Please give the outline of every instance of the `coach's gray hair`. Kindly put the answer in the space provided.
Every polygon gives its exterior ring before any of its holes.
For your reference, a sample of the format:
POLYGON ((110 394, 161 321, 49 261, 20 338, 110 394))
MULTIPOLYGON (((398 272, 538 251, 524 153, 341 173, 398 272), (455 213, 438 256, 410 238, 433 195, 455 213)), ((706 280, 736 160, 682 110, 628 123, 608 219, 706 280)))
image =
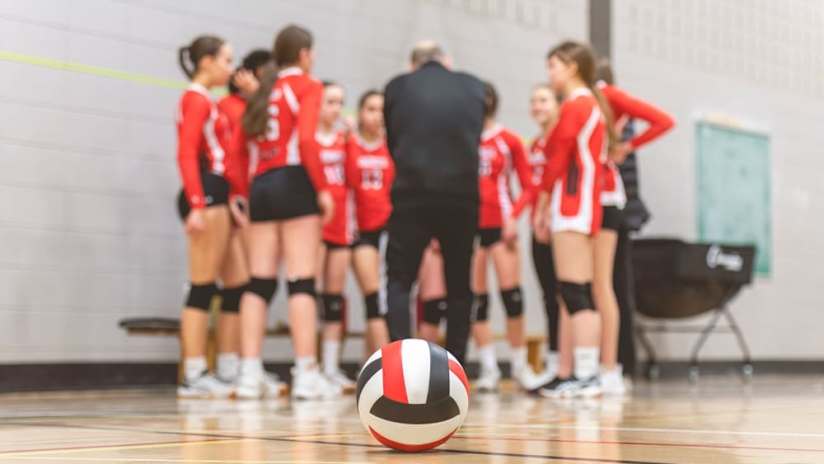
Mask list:
POLYGON ((413 68, 416 68, 429 61, 441 61, 445 58, 445 54, 441 46, 437 42, 430 40, 425 40, 417 43, 414 47, 410 55, 410 63, 413 68))

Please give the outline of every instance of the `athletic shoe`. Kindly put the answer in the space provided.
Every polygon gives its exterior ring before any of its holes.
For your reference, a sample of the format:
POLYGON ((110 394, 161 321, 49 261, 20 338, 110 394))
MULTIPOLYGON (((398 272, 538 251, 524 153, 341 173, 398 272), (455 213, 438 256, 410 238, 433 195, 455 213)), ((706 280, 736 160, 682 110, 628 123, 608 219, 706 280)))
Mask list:
POLYGON ((557 377, 549 383, 539 389, 539 394, 544 397, 555 399, 574 398, 579 388, 579 381, 573 377, 565 378, 559 378, 557 377))
POLYGON ((317 368, 300 372, 293 368, 293 378, 291 394, 294 399, 303 400, 307 400, 330 399, 338 397, 342 394, 341 387, 333 383, 321 374, 317 368))
POLYGON ((486 368, 482 365, 479 377, 474 383, 474 388, 480 392, 493 392, 498 390, 498 385, 501 377, 501 373, 496 364, 495 368, 486 368))
POLYGON ((264 398, 276 398, 286 394, 288 389, 287 384, 281 381, 276 374, 270 373, 265 371, 261 374, 241 374, 236 381, 236 395, 238 399, 258 400, 264 398))
POLYGON ((602 371, 600 377, 601 388, 604 395, 611 396, 621 396, 625 395, 627 390, 622 373, 622 369, 620 365, 613 369, 602 371))
POLYGON ((539 373, 535 373, 530 366, 526 366, 519 372, 513 373, 513 378, 526 392, 534 392, 551 381, 553 377, 550 372, 546 371, 539 373))
POLYGON ((263 379, 263 383, 264 397, 269 398, 277 398, 286 395, 288 391, 288 385, 279 378, 276 374, 268 372, 264 372, 263 379))
POLYGON ((581 398, 592 398, 597 397, 602 395, 602 389, 600 381, 596 375, 592 377, 587 379, 582 380, 578 380, 578 389, 575 396, 581 398))
POLYGON ((338 369, 332 373, 326 373, 325 375, 329 381, 336 385, 340 387, 343 393, 354 393, 357 386, 356 382, 349 378, 342 370, 338 369))
POLYGON ((189 380, 185 380, 177 389, 177 397, 182 398, 219 399, 223 399, 231 397, 234 392, 234 388, 231 384, 223 382, 205 371, 199 377, 189 380))

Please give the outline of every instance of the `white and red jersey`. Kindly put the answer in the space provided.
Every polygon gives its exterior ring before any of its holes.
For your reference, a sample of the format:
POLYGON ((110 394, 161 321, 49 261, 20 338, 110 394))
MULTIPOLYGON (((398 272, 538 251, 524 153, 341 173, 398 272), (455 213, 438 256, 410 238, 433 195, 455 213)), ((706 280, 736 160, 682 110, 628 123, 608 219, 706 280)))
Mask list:
POLYGON ((561 105, 558 123, 552 131, 546 147, 546 163, 543 176, 543 188, 551 192, 551 207, 552 213, 551 228, 554 232, 573 231, 588 234, 595 234, 600 228, 602 217, 600 198, 602 187, 603 164, 606 159, 606 124, 597 102, 589 88, 579 88, 570 94, 561 105))
POLYGON ((480 195, 479 228, 501 228, 506 219, 514 217, 514 207, 513 198, 510 186, 510 179, 513 169, 517 173, 522 191, 528 191, 532 183, 532 172, 523 145, 517 135, 499 125, 497 125, 482 132, 479 157, 479 191, 480 195))
MULTIPOLYGON (((524 208, 528 206, 532 206, 536 198, 537 193, 542 183, 544 169, 546 162, 545 152, 549 136, 548 132, 532 140, 527 158, 530 170, 530 182, 529 186, 522 185, 522 192, 519 198, 515 203, 513 210, 513 216, 518 217, 524 208)), ((534 208, 532 212, 534 217, 534 208)))
POLYGON ((319 147, 315 135, 323 90, 321 82, 305 73, 297 67, 290 67, 279 72, 278 78, 272 90, 268 109, 270 117, 266 132, 249 140, 242 129, 235 132, 235 139, 232 145, 237 152, 237 166, 231 177, 233 193, 246 195, 248 191, 249 177, 242 174, 247 173, 252 177, 280 167, 303 165, 316 191, 324 190, 327 186, 319 153, 319 147))
POLYGON ((201 169, 222 176, 226 173, 226 151, 231 135, 227 119, 220 111, 205 87, 194 82, 183 94, 179 104, 177 120, 178 143, 177 158, 185 196, 192 209, 202 208, 206 205, 201 178, 201 169))
POLYGON ((218 110, 226 116, 229 124, 229 128, 232 134, 241 127, 242 119, 246 106, 246 100, 238 94, 230 94, 218 100, 218 110))
MULTIPOLYGON (((648 103, 634 97, 613 85, 608 84, 599 80, 598 86, 611 108, 615 121, 628 117, 645 121, 648 125, 647 129, 627 142, 635 149, 659 137, 672 128, 674 124, 673 118, 663 111, 648 103)), ((623 208, 626 202, 626 197, 620 173, 616 165, 611 161, 607 161, 605 168, 604 189, 601 199, 603 205, 623 208)))
POLYGON ((322 235, 324 241, 340 245, 350 245, 354 237, 354 218, 352 212, 353 206, 349 188, 346 181, 345 172, 346 148, 346 137, 343 132, 338 131, 326 134, 316 133, 316 139, 320 147, 320 157, 327 186, 327 190, 331 193, 334 201, 334 211, 333 218, 323 226, 322 235))
POLYGON ((347 182, 355 194, 357 223, 360 231, 369 232, 384 228, 392 210, 390 194, 395 175, 395 167, 384 138, 375 142, 366 142, 359 135, 355 134, 349 137, 347 145, 346 172, 347 182))

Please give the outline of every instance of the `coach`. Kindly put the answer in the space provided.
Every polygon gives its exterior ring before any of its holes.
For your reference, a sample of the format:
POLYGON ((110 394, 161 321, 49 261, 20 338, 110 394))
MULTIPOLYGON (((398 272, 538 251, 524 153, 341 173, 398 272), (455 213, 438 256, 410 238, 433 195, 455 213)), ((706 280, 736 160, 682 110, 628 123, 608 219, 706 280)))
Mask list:
POLYGON ((470 287, 470 265, 478 218, 478 156, 484 109, 484 88, 482 82, 469 74, 451 71, 448 58, 437 43, 427 41, 417 44, 411 54, 412 71, 395 78, 386 86, 384 111, 388 146, 396 166, 396 176, 392 190, 393 212, 388 225, 386 301, 389 332, 392 340, 411 337, 410 310, 410 290, 416 278, 424 249, 433 237, 439 241, 444 261, 448 303, 447 326, 447 348, 459 361, 464 362, 469 333, 472 298, 470 287))

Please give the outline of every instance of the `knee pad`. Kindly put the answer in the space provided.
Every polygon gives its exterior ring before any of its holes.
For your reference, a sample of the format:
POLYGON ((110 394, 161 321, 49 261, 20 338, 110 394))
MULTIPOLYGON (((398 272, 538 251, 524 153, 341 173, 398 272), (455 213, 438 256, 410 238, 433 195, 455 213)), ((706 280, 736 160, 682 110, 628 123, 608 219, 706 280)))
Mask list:
POLYGON ((327 293, 321 295, 323 310, 323 321, 328 322, 338 322, 342 321, 343 317, 344 297, 340 294, 325 294, 327 293))
POLYGON ((505 308, 506 313, 508 318, 513 318, 520 317, 523 313, 523 299, 522 292, 520 287, 516 287, 506 290, 501 290, 500 294, 505 308))
POLYGON ((560 282, 559 287, 560 293, 570 315, 572 315, 583 310, 594 310, 594 305, 592 295, 591 283, 589 282, 582 284, 566 282, 560 282))
POLYGON ((366 316, 367 320, 377 319, 382 317, 380 311, 377 292, 374 292, 365 296, 364 295, 364 300, 366 311, 366 316))
POLYGON ((270 304, 276 293, 278 285, 278 281, 274 278, 270 279, 252 277, 247 287, 247 291, 255 294, 261 297, 266 302, 267 306, 270 304))
POLYGON ((213 297, 218 291, 216 284, 212 282, 205 284, 190 284, 189 292, 185 303, 186 307, 196 308, 204 311, 208 311, 213 297))
POLYGON ((288 293, 290 297, 300 294, 304 294, 312 297, 316 297, 316 287, 315 278, 299 278, 301 279, 289 280, 288 283, 288 293))
POLYGON ((488 307, 489 301, 488 294, 476 294, 473 300, 472 313, 474 316, 473 321, 478 322, 482 322, 488 320, 488 307))
POLYGON ((435 325, 439 325, 441 321, 446 315, 448 304, 446 298, 437 298, 439 299, 430 300, 423 302, 423 311, 422 318, 424 322, 435 325))
POLYGON ((223 287, 220 291, 221 299, 222 299, 221 306, 221 311, 227 313, 238 313, 240 308, 240 301, 243 294, 247 289, 248 283, 237 287, 227 288, 223 287))

